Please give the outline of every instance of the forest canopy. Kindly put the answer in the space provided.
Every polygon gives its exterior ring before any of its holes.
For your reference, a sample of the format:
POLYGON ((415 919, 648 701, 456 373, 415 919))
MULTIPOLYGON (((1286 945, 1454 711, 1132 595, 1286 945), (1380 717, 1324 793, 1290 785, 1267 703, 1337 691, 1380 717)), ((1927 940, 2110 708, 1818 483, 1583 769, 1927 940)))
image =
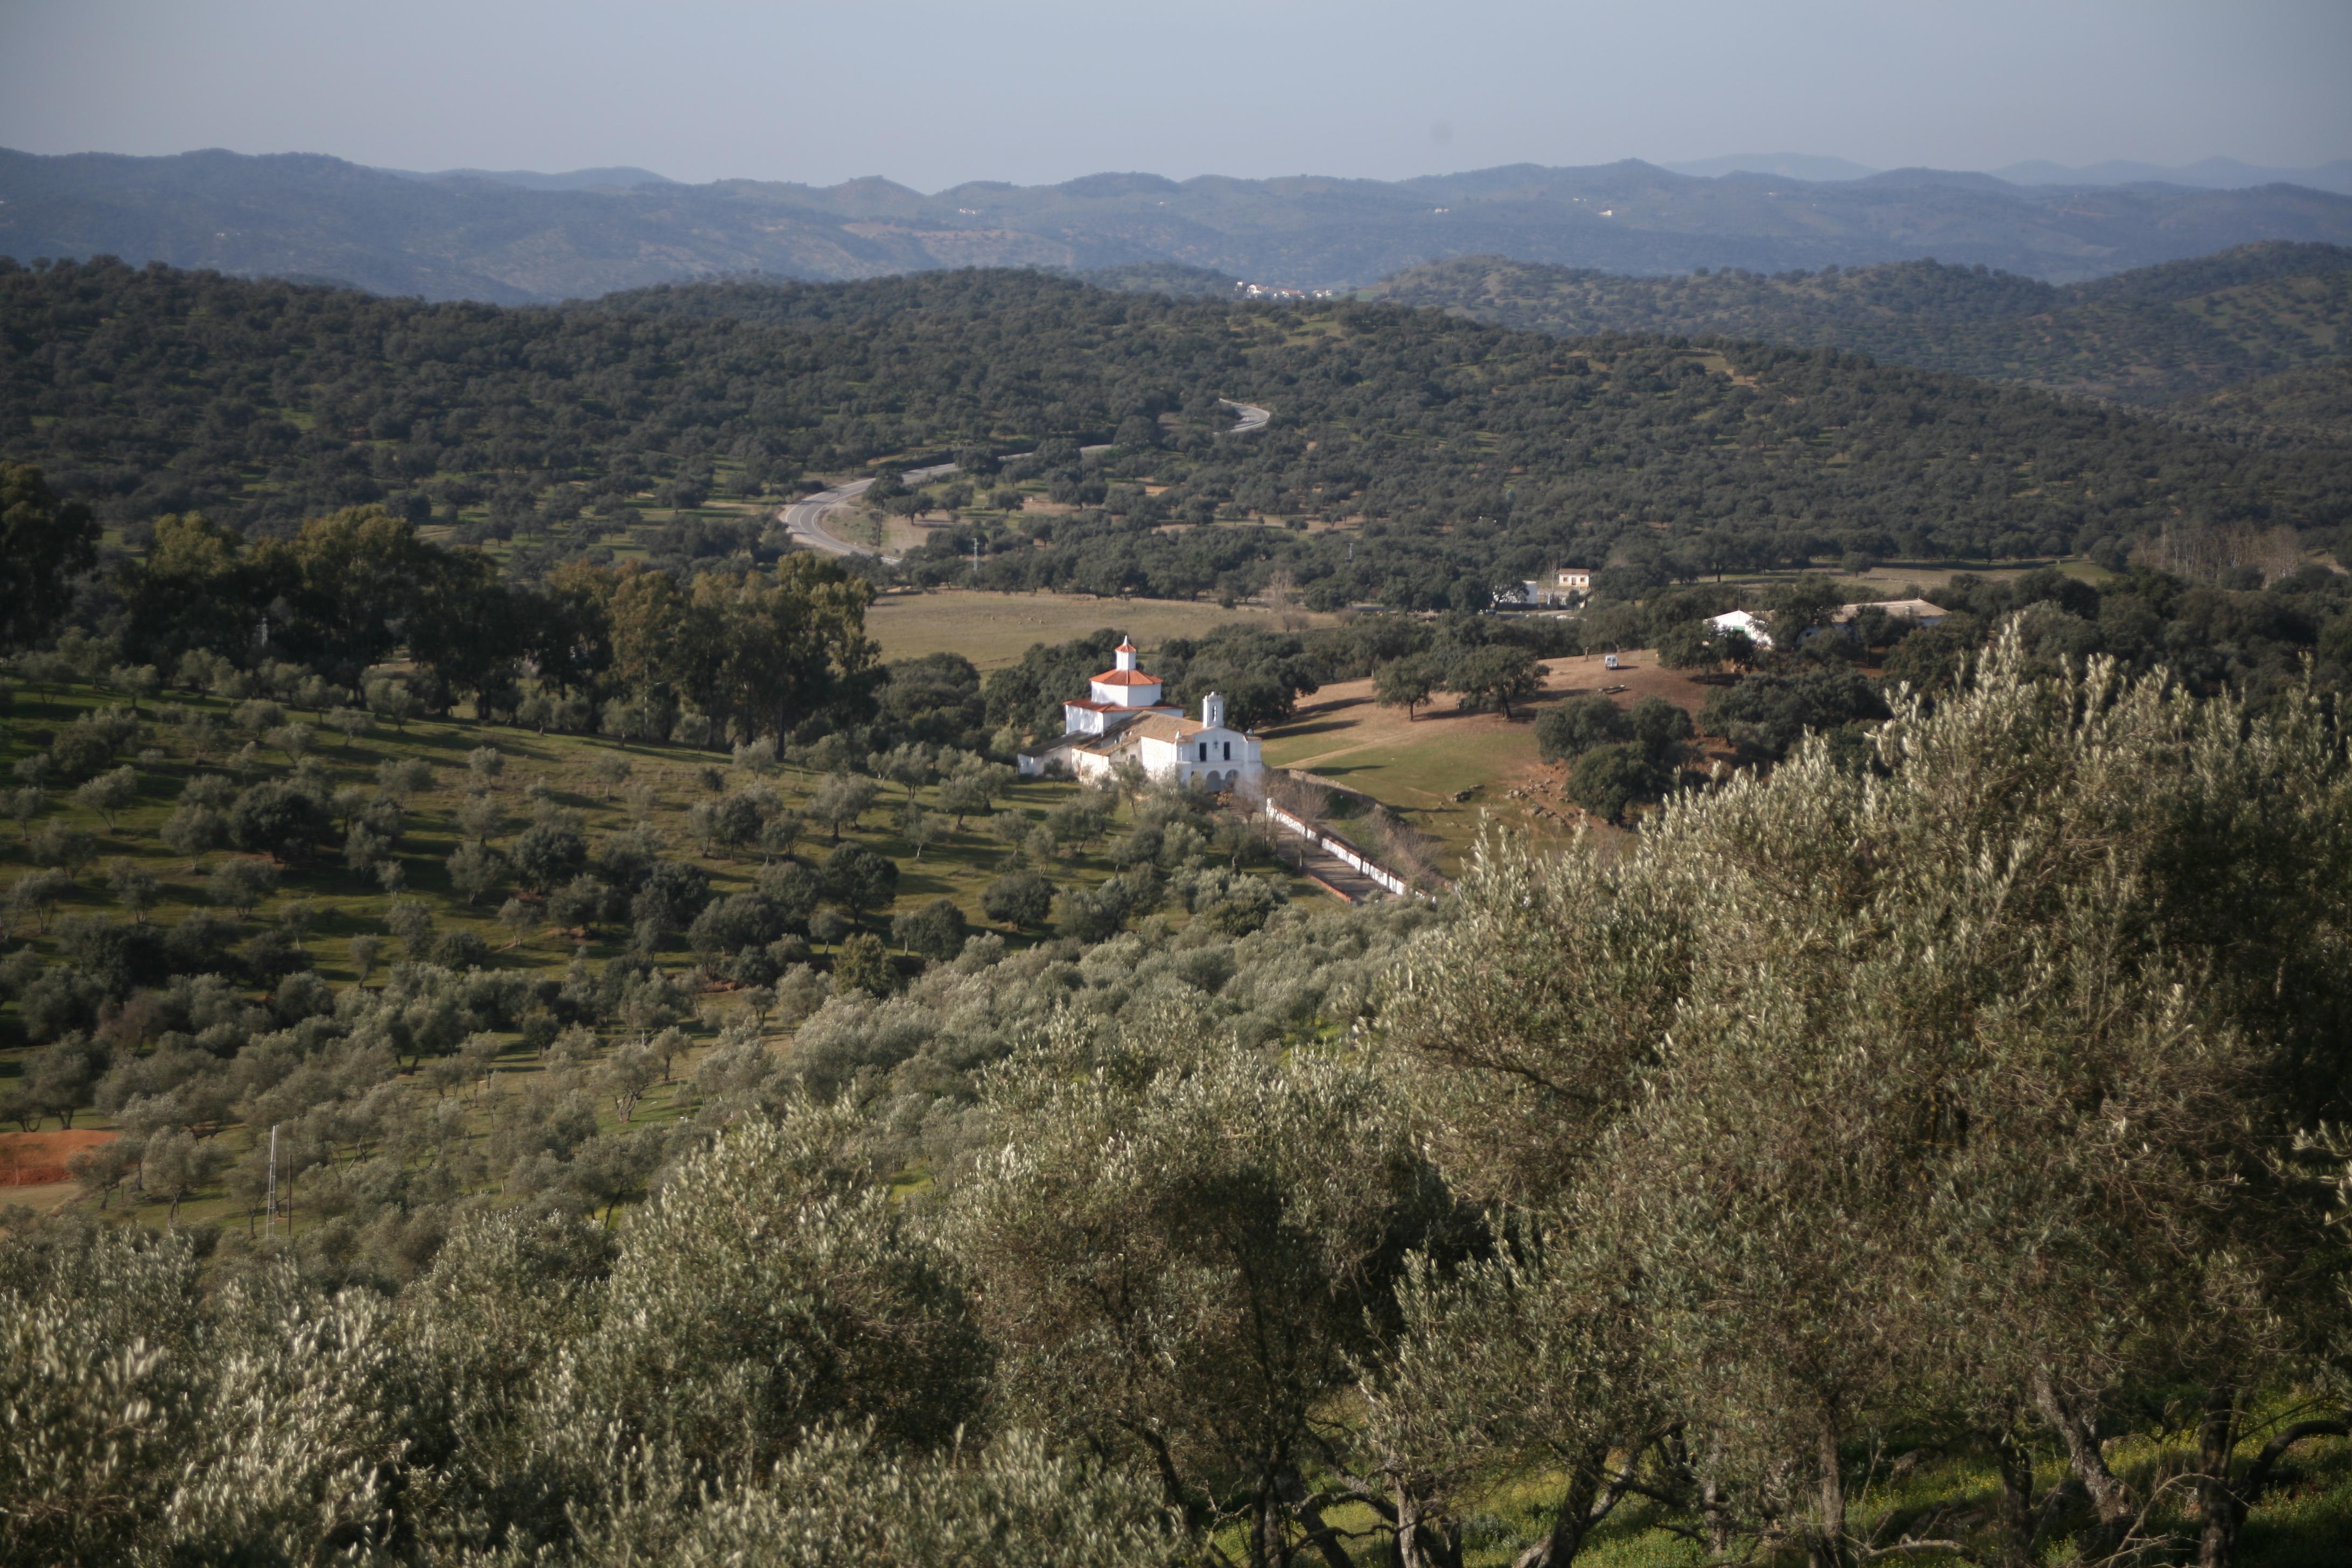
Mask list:
POLYGON ((2003 271, 1917 260, 1767 275, 1736 268, 1669 277, 1629 277, 1486 257, 1459 258, 1408 269, 1361 293, 1401 305, 1439 308, 1506 328, 1541 330, 1571 338, 1612 331, 1747 338, 1801 347, 1835 347, 1903 363, 2145 405, 2209 395, 2231 384, 2339 359, 2352 325, 2352 248, 2272 241, 2063 286, 2003 271))
POLYGON ((904 569, 918 583, 969 575, 975 543, 984 585, 1183 596, 1249 593, 1283 569, 1316 604, 1483 607, 1491 590, 1557 565, 1632 557, 1661 582, 1731 562, 1772 566, 1847 555, 1979 558, 2123 550, 2161 524, 2221 531, 2291 527, 2328 539, 2347 521, 2352 458, 2335 448, 2257 449, 2078 403, 1820 351, 1604 334, 1578 342, 1346 300, 1305 310, 1117 293, 1031 272, 954 272, 842 285, 704 284, 662 288, 559 309, 439 305, 101 261, 0 272, 0 452, 41 465, 59 494, 126 528, 190 510, 256 535, 288 536, 305 516, 373 503, 420 522, 485 514, 495 530, 546 542, 541 565, 591 552, 643 495, 689 506, 723 486, 745 497, 788 494, 801 476, 952 457, 1045 490, 1060 506, 938 531, 904 569), (1227 436, 1229 396, 1276 411, 1263 433, 1227 436))

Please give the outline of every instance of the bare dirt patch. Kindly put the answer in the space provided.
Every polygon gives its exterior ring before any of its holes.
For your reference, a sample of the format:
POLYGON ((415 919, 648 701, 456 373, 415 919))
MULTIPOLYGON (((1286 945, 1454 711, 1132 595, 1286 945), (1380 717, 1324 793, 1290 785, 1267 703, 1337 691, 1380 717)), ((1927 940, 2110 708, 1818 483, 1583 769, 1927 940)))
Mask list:
POLYGON ((71 1180, 68 1163, 73 1154, 82 1149, 112 1141, 118 1134, 109 1131, 82 1130, 25 1133, 0 1133, 0 1188, 45 1186, 71 1180))

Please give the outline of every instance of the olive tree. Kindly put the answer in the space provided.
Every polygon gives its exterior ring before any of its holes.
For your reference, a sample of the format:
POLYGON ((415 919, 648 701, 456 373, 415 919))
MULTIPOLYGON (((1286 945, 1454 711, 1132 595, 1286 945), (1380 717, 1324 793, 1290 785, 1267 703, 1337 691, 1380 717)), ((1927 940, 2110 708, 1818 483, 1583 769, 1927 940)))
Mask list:
POLYGON ((843 772, 829 775, 814 793, 810 804, 810 815, 826 824, 832 839, 838 842, 843 824, 854 824, 874 803, 879 789, 873 779, 843 772))
POLYGON ((1033 1434, 1013 1434, 969 1452, 937 1458, 892 1454, 854 1433, 829 1427, 787 1457, 772 1476, 692 1497, 675 1471, 649 1471, 654 1483, 585 1518, 572 1560, 584 1568, 631 1568, 646 1563, 758 1563, 778 1568, 827 1568, 839 1563, 1019 1563, 1024 1568, 1173 1568, 1199 1561, 1192 1544, 1159 1506, 1148 1480, 1057 1454, 1033 1434))
MULTIPOLYGON (((2103 1441, 2185 1379, 2207 1390, 2199 1426, 2200 1557, 2226 1563, 2244 1497, 2231 1464, 2254 1388, 2292 1373, 2344 1318, 2315 1204, 2275 1174, 2300 1123, 2345 1105, 2346 944, 2352 937, 2352 790, 2340 738, 2305 698, 2260 717, 2109 670, 2037 674, 2011 635, 1962 692, 1906 706, 1875 739, 1876 768, 1849 770, 1814 742, 1772 775, 1672 802, 1635 849, 1609 862, 1578 853, 1549 866, 1492 851, 1465 878, 1460 919, 1405 967, 1390 1019, 1432 1150, 1457 1182, 1579 1247, 1545 1255, 1572 1308, 1617 1277, 1673 1437, 1646 1484, 1726 1531, 1824 1563, 1928 1549, 2036 1561, 2057 1515, 2033 1481, 2036 1458, 2065 1464, 2095 1515, 2075 1549, 2113 1552, 2159 1501, 2108 1470, 2103 1441), (1926 1429, 1986 1456, 2002 1483, 1993 1517, 1942 1546, 1860 1531, 1848 1503, 1885 1435, 1926 1429)), ((1475 1373, 1512 1256, 1423 1294, 1387 1376, 1455 1363, 1475 1373)), ((1554 1445, 1595 1428, 1605 1401, 1553 1411, 1554 1445)), ((1624 1386, 1606 1356, 1590 1363, 1594 1395, 1624 1386)))
POLYGON ((235 910, 239 919, 248 918, 254 908, 276 889, 278 879, 277 868, 267 861, 240 858, 225 861, 216 866, 208 880, 208 890, 214 901, 235 910))
POLYGON ((159 830, 163 845, 185 859, 187 870, 193 871, 202 856, 227 840, 229 822, 220 811, 199 804, 184 802, 176 807, 159 830))
POLYGON ((110 832, 115 828, 120 813, 134 803, 139 791, 138 776, 134 769, 126 765, 97 775, 77 788, 75 797, 79 803, 100 815, 106 822, 110 832))
POLYGON ((12 1561, 317 1561, 323 1549, 360 1551, 397 1535, 405 1464, 403 1436, 415 1394, 384 1332, 388 1309, 364 1291, 323 1298, 287 1269, 262 1268, 210 1290, 200 1289, 195 1255, 183 1240, 120 1228, 40 1231, 0 1247, 0 1421, 12 1436, 0 1448, 0 1553, 12 1561))
POLYGON ((584 1493, 622 1481, 604 1433, 633 1449, 663 1449, 702 1477, 760 1475, 778 1462, 814 1426, 835 1420, 869 1423, 877 1443, 919 1450, 946 1446, 974 1413, 988 1360, 954 1270, 855 1155, 856 1115, 797 1104, 780 1117, 740 1121, 681 1161, 622 1239, 610 1278, 595 1304, 596 1322, 551 1373, 536 1420, 545 1443, 579 1442, 563 1463, 584 1493))
POLYGON ((1321 1426, 1327 1400, 1348 1384, 1411 1243, 1444 1222, 1447 1198, 1388 1109, 1384 1085, 1364 1061, 1304 1052, 1283 1064, 1210 1037, 1200 1018, 1171 1012, 1127 1031, 1119 1044, 1096 1053, 1073 1028, 1001 1070, 988 1095, 1002 1147, 951 1194, 950 1245, 977 1278, 980 1317, 1000 1351, 996 1398, 1003 1419, 1041 1428, 1157 1473, 1167 1501, 1199 1530, 1222 1521, 1237 1497, 1253 1564, 1287 1560, 1296 1531, 1332 1550, 1332 1535, 1301 1475, 1332 1435, 1321 1426))

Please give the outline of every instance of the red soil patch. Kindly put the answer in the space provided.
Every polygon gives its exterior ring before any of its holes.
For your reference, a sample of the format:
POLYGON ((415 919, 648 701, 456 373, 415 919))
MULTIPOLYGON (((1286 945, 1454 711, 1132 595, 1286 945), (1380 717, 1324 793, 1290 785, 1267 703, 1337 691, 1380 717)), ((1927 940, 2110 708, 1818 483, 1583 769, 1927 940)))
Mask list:
POLYGON ((26 1186, 43 1185, 72 1180, 66 1163, 81 1149, 110 1142, 118 1135, 112 1131, 83 1130, 68 1131, 0 1133, 0 1186, 26 1186))

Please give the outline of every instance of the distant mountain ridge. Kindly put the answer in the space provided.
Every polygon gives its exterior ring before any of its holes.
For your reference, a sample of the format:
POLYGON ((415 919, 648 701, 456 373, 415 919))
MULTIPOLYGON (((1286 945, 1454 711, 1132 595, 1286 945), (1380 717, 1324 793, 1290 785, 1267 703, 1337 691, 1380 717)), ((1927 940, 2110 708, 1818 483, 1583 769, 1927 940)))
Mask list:
POLYGON ((1787 153, 1773 153, 1725 155, 1707 159, 1664 163, 1659 165, 1678 174, 1697 177, 1717 177, 1736 174, 1761 174, 1815 182, 1833 182, 1864 178, 1883 171, 1840 157, 1787 153))
MULTIPOLYGON (((2207 189, 2244 189, 2270 184, 2295 184, 2342 194, 2352 194, 2352 158, 2306 167, 2261 166, 2225 157, 2210 157, 2184 166, 2113 160, 2093 165, 2069 166, 2047 160, 2028 160, 1987 172, 1999 181, 2020 185, 2105 185, 2153 183, 2207 189)), ((1698 160, 1662 162, 1657 166, 1686 176, 1712 178, 1736 174, 1762 174, 1816 183, 1842 182, 1867 178, 1888 171, 1837 156, 1785 153, 1730 154, 1698 160)), ((556 173, 456 169, 427 173, 384 168, 382 172, 424 180, 473 178, 534 190, 573 190, 682 183, 646 169, 624 166, 556 173)))
POLYGON ((673 184, 680 183, 651 171, 627 165, 546 174, 531 171, 493 171, 467 168, 425 172, 384 168, 375 171, 418 181, 478 180, 530 190, 555 191, 631 188, 649 184, 673 184))
POLYGON ((2352 159, 2338 159, 2321 165, 2301 168, 2268 167, 2249 164, 2234 159, 2215 157, 2180 167, 2114 160, 2084 167, 2069 167, 2046 161, 2029 161, 1991 172, 2009 183, 2025 185, 2108 185, 2155 183, 2209 189, 2247 189, 2268 184, 2283 184, 2352 195, 2352 159))
MULTIPOLYGON (((1687 278, 1634 278, 1485 258, 1460 258, 1411 269, 1360 293, 1398 305, 1432 307, 1494 324, 1569 336, 1631 332, 1753 339, 1794 346, 1839 348, 1927 368, 2137 404, 2211 398, 2222 390, 2352 355, 2352 247, 2269 242, 2063 286, 2011 274, 1920 261, 1770 277, 1735 272, 1687 278)), ((2231 416, 2304 394, 2296 381, 2273 398, 2220 399, 2231 416)), ((2297 413, 2294 419, 2310 425, 2336 417, 2297 413)))
MULTIPOLYGON (((2140 184, 2163 184, 2200 189, 2246 189, 2280 183, 2352 195, 2352 158, 2305 167, 2260 166, 2230 158, 2211 157, 2184 166, 2116 160, 2085 166, 2070 166, 2046 160, 2025 161, 1986 172, 2000 182, 2021 186, 2106 186, 2140 184)), ((1727 155, 1699 160, 1665 163, 1660 166, 1686 175, 1714 177, 1744 173, 1820 183, 1866 179, 1885 171, 1841 157, 1780 153, 1727 155)))
POLYGON ((2069 283, 2260 239, 2352 244, 2352 197, 2289 185, 2233 192, 2138 184, 2095 190, 2016 186, 1988 175, 1906 169, 1832 183, 1767 174, 1685 175, 1636 161, 1568 170, 1522 164, 1389 183, 1309 175, 1262 180, 1104 173, 1047 187, 977 181, 929 195, 877 177, 822 187, 768 182, 602 184, 650 172, 593 169, 563 175, 386 173, 318 154, 241 155, 215 150, 164 158, 0 153, 0 256, 111 256, 247 275, 332 279, 382 293, 529 304, 724 274, 828 281, 960 266, 1041 267, 1076 270, 1171 262, 1276 287, 1355 288, 1430 260, 1480 254, 1638 275, 1730 268, 1769 272, 1873 265, 1924 256, 2069 283))

